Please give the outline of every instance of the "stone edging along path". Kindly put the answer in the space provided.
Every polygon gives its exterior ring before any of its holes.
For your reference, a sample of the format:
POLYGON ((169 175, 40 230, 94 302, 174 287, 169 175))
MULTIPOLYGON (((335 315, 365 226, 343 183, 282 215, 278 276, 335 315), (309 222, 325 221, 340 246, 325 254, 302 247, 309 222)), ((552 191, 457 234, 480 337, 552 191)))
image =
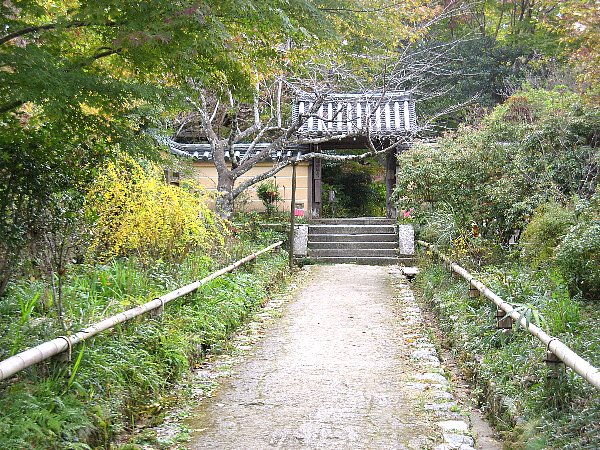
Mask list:
POLYGON ((471 435, 467 417, 458 406, 447 378, 445 377, 441 362, 434 345, 430 339, 420 309, 410 288, 402 277, 392 271, 404 332, 404 337, 411 351, 410 357, 411 361, 421 372, 415 376, 410 386, 422 392, 425 409, 431 412, 442 435, 443 443, 436 446, 434 450, 448 450, 452 449, 473 450, 475 443, 471 435))
MULTIPOLYGON (((190 415, 186 422, 192 436, 187 448, 336 448, 468 450, 475 448, 467 420, 455 399, 413 294, 397 266, 385 267, 346 265, 309 267, 298 277, 302 283, 288 299, 275 298, 232 342, 234 351, 214 356, 196 372, 194 393, 199 402, 199 407, 179 415, 190 415)), ((169 433, 167 425, 158 433, 163 443, 169 433)), ((182 448, 180 439, 176 439, 172 448, 182 448)))

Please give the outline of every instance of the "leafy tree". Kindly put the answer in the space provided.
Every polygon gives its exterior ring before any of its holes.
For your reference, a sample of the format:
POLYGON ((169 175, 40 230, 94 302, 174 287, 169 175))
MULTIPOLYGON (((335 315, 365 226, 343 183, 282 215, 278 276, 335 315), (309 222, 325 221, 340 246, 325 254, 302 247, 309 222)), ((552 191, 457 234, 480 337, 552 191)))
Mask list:
POLYGON ((584 90, 589 92, 593 101, 598 104, 600 94, 599 90, 600 72, 600 34, 599 30, 600 20, 600 3, 582 0, 568 0, 559 3, 560 12, 562 20, 554 25, 566 47, 565 53, 576 68, 579 80, 584 90))
MULTIPOLYGON (((272 168, 237 185, 237 180, 268 155, 280 151, 291 144, 318 144, 338 137, 300 138, 296 133, 309 117, 317 117, 319 109, 329 94, 336 92, 383 92, 407 89, 416 90, 408 82, 418 76, 421 67, 431 61, 420 61, 412 67, 404 67, 398 59, 403 53, 398 47, 401 41, 412 42, 427 32, 431 21, 435 21, 440 8, 430 7, 428 2, 415 0, 400 4, 384 2, 340 2, 333 6, 321 5, 319 9, 330 26, 333 33, 328 41, 312 40, 309 47, 292 40, 278 48, 282 54, 271 61, 269 70, 257 70, 255 76, 255 89, 251 102, 229 86, 217 89, 198 80, 191 81, 198 94, 187 99, 195 110, 191 113, 180 114, 175 121, 175 135, 187 127, 199 130, 197 137, 210 143, 212 156, 218 175, 216 208, 223 217, 231 217, 234 201, 246 188, 268 178, 284 168, 290 161, 277 162, 272 168), (293 96, 311 94, 314 99, 313 108, 296 118, 291 117, 289 105, 293 96), (226 156, 235 154, 234 146, 241 143, 250 144, 250 151, 239 161, 234 157, 227 161, 226 156), (267 145, 255 152, 259 143, 267 145)), ((393 150, 404 142, 397 142, 385 148, 375 148, 375 142, 369 138, 366 151, 359 155, 334 155, 318 152, 302 155, 302 161, 315 157, 336 161, 359 159, 393 150)), ((156 136, 160 143, 169 146, 174 153, 184 155, 172 139, 162 136, 156 136)), ((370 135, 366 125, 356 135, 370 135)), ((421 129, 427 129, 427 119, 421 123, 421 129)))
POLYGON ((321 14, 316 4, 305 0, 263 0, 252 2, 237 0, 215 2, 184 0, 173 1, 155 0, 148 1, 114 0, 73 2, 64 0, 54 2, 7 0, 0 4, 3 27, 0 40, 0 211, 0 289, 1 294, 26 242, 49 221, 39 219, 41 212, 52 206, 56 192, 85 190, 101 166, 119 152, 152 156, 154 151, 149 139, 140 131, 160 119, 164 110, 177 105, 183 99, 191 77, 209 86, 228 85, 240 98, 252 98, 255 70, 269 67, 270 60, 279 54, 275 44, 291 39, 301 42, 328 28, 316 23, 321 14))
MULTIPOLYGON (((437 52, 444 62, 443 68, 427 76, 428 90, 444 89, 448 95, 433 100, 433 106, 460 103, 475 96, 479 105, 489 107, 502 102, 526 84, 539 88, 551 88, 562 83, 583 91, 594 89, 595 57, 596 51, 598 6, 585 0, 553 1, 460 0, 439 2, 445 4, 445 12, 441 20, 433 24, 427 38, 421 42, 414 53, 416 57, 423 52, 437 52), (577 84, 576 74, 582 83, 577 84)), ((470 114, 468 108, 455 115, 448 124, 454 128, 470 114)), ((431 107, 426 101, 424 108, 431 107)))

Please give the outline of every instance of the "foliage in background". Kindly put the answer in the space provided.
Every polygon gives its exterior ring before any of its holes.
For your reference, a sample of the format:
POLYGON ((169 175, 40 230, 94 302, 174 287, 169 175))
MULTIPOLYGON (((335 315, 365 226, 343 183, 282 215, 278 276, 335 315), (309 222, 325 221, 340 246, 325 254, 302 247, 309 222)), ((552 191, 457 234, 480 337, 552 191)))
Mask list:
POLYGON ((561 18, 554 26, 560 36, 565 49, 564 53, 574 68, 578 80, 583 90, 589 92, 591 99, 596 105, 600 104, 600 3, 583 0, 567 0, 559 3, 561 18))
POLYGON ((104 161, 111 147, 97 140, 96 128, 103 125, 89 123, 88 118, 71 115, 64 118, 65 123, 52 122, 45 118, 37 117, 38 109, 32 107, 31 111, 0 117, 0 296, 12 274, 22 267, 22 263, 27 260, 27 244, 32 244, 47 232, 51 232, 60 226, 65 206, 69 206, 69 214, 80 215, 81 204, 74 201, 64 202, 65 198, 81 198, 85 188, 104 161))
POLYGON ((515 95, 498 107, 476 127, 466 126, 440 140, 434 145, 418 145, 401 155, 399 163, 403 170, 399 172, 396 196, 402 209, 414 208, 417 215, 440 210, 453 213, 459 227, 465 228, 475 222, 485 237, 507 243, 515 230, 522 229, 537 206, 549 201, 568 202, 574 196, 590 198, 596 190, 599 166, 600 109, 583 104, 578 95, 559 89, 551 91, 528 90, 515 95))
POLYGON ((87 214, 91 217, 92 243, 89 251, 98 253, 104 259, 116 256, 136 256, 142 261, 149 261, 161 259, 167 261, 180 261, 191 251, 201 250, 209 255, 224 244, 224 225, 212 210, 207 206, 209 198, 199 185, 186 181, 180 186, 169 185, 165 183, 162 168, 150 163, 146 169, 129 157, 123 157, 116 162, 110 162, 94 182, 87 196, 87 214))
POLYGON ((329 217, 383 216, 386 214, 385 183, 375 179, 384 175, 384 169, 378 160, 372 158, 362 162, 351 161, 342 163, 327 161, 322 162, 322 178, 323 182, 322 191, 323 217, 329 217), (330 199, 330 191, 335 191, 335 199, 332 205, 330 199))
POLYGON ((430 60, 432 54, 442 63, 433 70, 425 66, 414 82, 424 94, 420 104, 420 114, 426 117, 431 113, 450 108, 450 114, 440 118, 438 125, 455 129, 464 119, 478 119, 489 108, 501 103, 527 85, 542 89, 550 89, 562 85, 582 94, 586 100, 598 104, 598 52, 600 35, 598 25, 600 7, 597 3, 584 0, 569 0, 558 2, 552 0, 522 1, 489 0, 484 1, 460 0, 443 3, 446 8, 439 21, 433 23, 428 33, 412 47, 403 47, 403 59, 410 61, 430 60), (465 107, 456 109, 454 105, 468 103, 465 107))
POLYGON ((573 288, 581 290, 589 298, 594 298, 594 275, 600 270, 594 248, 594 210, 597 200, 592 201, 600 175, 600 109, 585 103, 579 95, 558 88, 550 91, 532 89, 517 93, 497 107, 476 126, 465 126, 439 140, 435 145, 427 144, 418 145, 401 155, 399 164, 404 169, 399 172, 395 197, 401 210, 413 209, 423 237, 453 251, 468 264, 480 265, 503 258, 501 251, 515 246, 521 236, 522 256, 535 266, 542 263, 544 259, 562 268, 564 276, 573 288), (554 252, 567 234, 574 244, 568 248, 587 262, 579 268, 574 257, 568 264, 565 250, 559 255, 554 252), (570 229, 585 220, 588 225, 580 225, 578 234, 570 229), (578 254, 574 247, 578 246, 584 253, 578 254), (575 215, 576 204, 582 211, 575 215))

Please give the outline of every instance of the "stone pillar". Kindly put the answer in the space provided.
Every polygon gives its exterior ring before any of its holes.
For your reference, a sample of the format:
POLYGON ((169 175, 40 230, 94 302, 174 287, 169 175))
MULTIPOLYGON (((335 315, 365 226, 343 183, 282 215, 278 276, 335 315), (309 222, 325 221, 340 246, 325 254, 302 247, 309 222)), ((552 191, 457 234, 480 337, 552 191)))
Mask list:
POLYGON ((415 254, 415 245, 414 230, 412 225, 407 224, 398 225, 399 247, 399 254, 402 255, 411 256, 415 254))
POLYGON ((301 257, 307 257, 308 233, 308 225, 301 224, 299 225, 295 225, 294 239, 293 246, 293 250, 294 256, 301 257))

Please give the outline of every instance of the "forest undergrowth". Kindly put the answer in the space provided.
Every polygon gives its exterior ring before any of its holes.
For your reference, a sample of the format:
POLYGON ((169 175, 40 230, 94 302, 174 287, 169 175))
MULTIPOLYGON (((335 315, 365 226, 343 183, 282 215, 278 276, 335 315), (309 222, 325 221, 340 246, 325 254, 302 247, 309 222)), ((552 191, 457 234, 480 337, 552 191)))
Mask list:
MULTIPOLYGON (((165 184, 160 167, 145 161, 138 162, 126 157, 107 165, 76 209, 63 211, 59 225, 37 239, 23 258, 16 274, 7 285, 0 306, 0 360, 58 336, 72 334, 96 322, 146 302, 199 279, 282 238, 282 233, 264 231, 252 226, 237 228, 219 218, 208 206, 211 198, 192 180, 177 186, 165 184)), ((0 383, 0 448, 71 449, 114 448, 116 440, 142 424, 152 425, 161 422, 164 408, 178 401, 174 386, 200 362, 212 347, 228 338, 268 296, 270 291, 281 283, 287 268, 286 251, 267 253, 247 264, 202 286, 198 291, 170 302, 161 314, 148 314, 119 325, 77 345, 60 355, 33 366, 0 383)))
MULTIPOLYGON (((407 210, 420 238, 438 246, 442 252, 475 275, 528 320, 562 341, 594 366, 600 365, 600 318, 598 314, 600 289, 600 197, 596 188, 600 174, 600 109, 579 95, 562 86, 550 90, 527 88, 514 94, 484 117, 445 136, 434 145, 418 145, 400 157, 402 168, 396 193, 400 207, 407 210)), ((550 449, 595 449, 600 447, 600 398, 598 391, 569 369, 559 371, 559 378, 552 378, 545 363, 546 348, 516 324, 511 331, 497 329, 495 306, 483 297, 469 298, 467 283, 453 279, 437 262, 424 254, 420 256, 421 273, 416 284, 424 299, 438 316, 447 338, 446 345, 453 348, 465 375, 473 381, 478 398, 494 425, 503 433, 506 448, 523 450, 550 449)))

